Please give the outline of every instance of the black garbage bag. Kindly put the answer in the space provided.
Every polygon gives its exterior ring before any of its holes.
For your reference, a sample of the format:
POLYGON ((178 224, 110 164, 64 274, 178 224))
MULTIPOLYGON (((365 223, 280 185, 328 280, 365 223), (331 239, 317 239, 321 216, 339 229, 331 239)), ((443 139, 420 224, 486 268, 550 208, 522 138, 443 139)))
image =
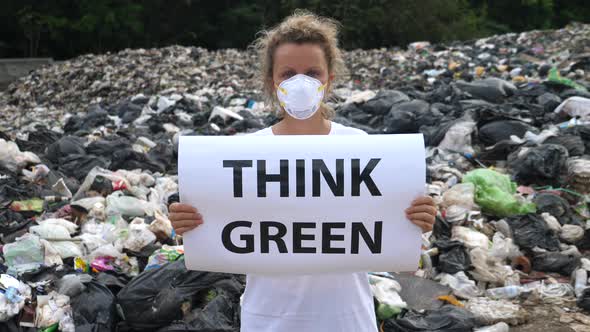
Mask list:
POLYGON ((427 102, 420 100, 411 100, 413 101, 403 102, 392 106, 390 112, 384 119, 384 124, 386 128, 386 132, 391 134, 400 133, 418 133, 421 126, 432 124, 438 120, 430 116, 430 111, 429 113, 430 106, 427 102))
POLYGON ((436 220, 433 226, 433 231, 432 235, 437 239, 449 239, 452 235, 452 229, 453 225, 443 218, 438 216, 436 216, 436 220))
POLYGON ((405 94, 399 91, 395 90, 380 90, 375 97, 369 100, 364 103, 359 105, 359 108, 363 110, 363 111, 372 115, 384 115, 388 113, 391 109, 393 105, 401 103, 410 101, 410 98, 405 94))
POLYGON ((112 157, 112 162, 109 166, 111 170, 120 170, 118 169, 133 170, 137 169, 148 170, 154 172, 159 172, 163 173, 166 168, 163 164, 152 159, 149 155, 135 151, 131 149, 124 149, 122 150, 118 150, 113 152, 112 157))
POLYGON ((32 197, 38 197, 42 189, 34 184, 28 181, 26 181, 14 174, 0 170, 1 174, 8 175, 4 177, 0 177, 0 203, 3 207, 14 200, 24 200, 28 199, 32 197))
POLYGON ((547 92, 537 97, 537 103, 542 106, 545 112, 548 113, 552 112, 561 104, 562 100, 560 97, 554 94, 547 92))
POLYGON ((113 271, 105 271, 107 272, 102 272, 96 275, 95 278, 97 282, 105 286, 115 295, 117 295, 121 289, 125 287, 125 285, 129 282, 130 278, 125 275, 125 274, 113 271))
POLYGON ((13 211, 9 209, 0 209, 0 244, 5 244, 13 242, 18 237, 23 235, 27 232, 30 227, 35 225, 34 219, 30 219, 26 218, 21 214, 13 211))
POLYGON ((59 160, 60 164, 59 170, 65 174, 73 177, 79 181, 83 181, 91 170, 95 167, 108 168, 110 163, 110 161, 104 157, 92 155, 78 154, 73 154, 75 155, 70 155, 59 160))
POLYGON ((121 118, 122 123, 127 124, 132 122, 138 118, 141 114, 143 106, 139 104, 135 103, 130 100, 126 100, 121 102, 113 107, 113 111, 121 118))
POLYGON ((108 112, 102 108, 99 104, 93 104, 88 107, 88 111, 85 116, 73 116, 69 118, 64 127, 64 131, 67 133, 75 132, 81 130, 90 130, 94 128, 112 123, 108 116, 108 112))
POLYGON ((152 160, 159 164, 164 165, 167 171, 177 171, 175 166, 177 165, 177 160, 173 145, 169 143, 158 142, 157 145, 148 152, 148 157, 152 160))
POLYGON ((512 96, 517 90, 515 86, 511 83, 498 78, 487 78, 487 79, 470 82, 466 82, 460 81, 456 83, 457 87, 463 91, 478 99, 482 99, 489 102, 500 103, 507 97, 512 96))
POLYGON ((72 308, 74 321, 76 328, 76 332, 109 332, 114 331, 118 320, 115 297, 111 291, 106 286, 94 281, 85 284, 86 288, 81 294, 71 299, 70 303, 72 308))
POLYGON ((575 135, 580 137, 584 143, 585 147, 585 151, 590 151, 590 125, 586 125, 584 126, 576 126, 569 128, 565 129, 563 132, 564 134, 575 135))
POLYGON ((589 312, 590 312, 590 288, 586 288, 583 292, 581 296, 577 298, 577 306, 589 312))
POLYGON ((130 149, 131 145, 127 139, 121 138, 111 140, 103 139, 92 142, 86 147, 86 153, 100 156, 111 157, 114 151, 125 149, 130 149))
POLYGON ((242 286, 237 280, 227 280, 227 282, 219 285, 220 287, 215 290, 215 297, 206 304, 204 308, 199 308, 190 313, 182 322, 176 322, 167 327, 158 330, 158 332, 192 331, 199 332, 239 332, 240 326, 240 312, 238 295, 241 291, 242 286))
POLYGON ((549 228, 543 218, 536 214, 527 214, 527 215, 511 217, 506 219, 512 230, 514 242, 523 250, 532 250, 535 246, 551 251, 559 251, 560 240, 553 230, 549 228))
POLYGON ((584 234, 584 237, 575 245, 577 246, 579 250, 590 250, 590 230, 586 230, 584 234))
POLYGON ((533 270, 537 271, 546 272, 556 272, 561 274, 565 276, 570 276, 579 264, 581 258, 571 255, 567 255, 557 252, 547 252, 545 253, 538 253, 534 255, 532 261, 531 260, 533 270))
POLYGON ((487 146, 492 146, 503 140, 510 140, 510 137, 514 135, 520 138, 524 137, 526 132, 532 130, 532 127, 524 122, 512 120, 502 120, 500 121, 496 121, 485 124, 480 127, 478 133, 480 141, 487 146))
POLYGON ((61 134, 48 129, 44 126, 40 125, 39 126, 35 126, 35 130, 28 132, 28 140, 22 140, 17 138, 15 141, 21 151, 29 151, 33 152, 38 155, 43 155, 48 145, 49 145, 60 139, 61 134))
POLYGON ((562 225, 568 224, 572 224, 584 227, 584 220, 575 214, 567 200, 553 193, 541 193, 536 195, 533 201, 537 206, 537 212, 540 213, 546 212, 557 218, 562 225))
POLYGON ((564 135, 558 136, 551 137, 545 140, 544 144, 553 144, 560 145, 566 148, 568 152, 569 156, 579 156, 583 155, 586 149, 583 141, 580 136, 574 135, 564 135))
POLYGON ((362 109, 358 104, 354 103, 349 103, 342 106, 337 112, 338 115, 345 117, 349 120, 356 123, 365 125, 369 123, 369 121, 375 117, 374 115, 362 109))
POLYGON ((54 163, 58 163, 60 158, 67 157, 71 155, 85 155, 84 142, 82 138, 74 136, 65 136, 53 143, 47 147, 47 151, 46 158, 54 163))
POLYGON ((421 132, 424 134, 425 144, 428 147, 433 147, 438 146, 445 136, 448 130, 455 124, 460 120, 456 120, 454 121, 449 121, 433 127, 421 128, 421 132))
POLYGON ((412 311, 407 311, 402 313, 395 319, 391 319, 384 321, 383 328, 383 332, 410 332, 414 331, 433 332, 471 332, 476 325, 476 319, 474 315, 465 309, 451 305, 443 305, 440 309, 432 310, 427 310, 423 313, 412 311))
POLYGON ((440 240, 433 243, 433 247, 439 248, 440 255, 432 257, 433 264, 439 271, 454 274, 460 271, 465 271, 469 269, 471 264, 471 260, 468 252, 462 242, 458 241, 440 240))
POLYGON ((557 185, 561 182, 560 177, 566 168, 566 161, 568 157, 568 152, 566 148, 560 145, 549 144, 526 149, 528 150, 523 151, 524 147, 519 150, 514 152, 508 156, 508 165, 511 170, 515 180, 519 183, 527 185, 531 184, 544 185, 557 185))
MULTIPOLYGON (((143 272, 127 284, 119 293, 117 297, 121 313, 127 325, 135 329, 155 329, 167 326, 173 322, 185 318, 182 309, 202 307, 208 292, 220 288, 229 281, 238 277, 230 274, 195 271, 187 271, 183 258, 174 262, 168 263, 157 269, 151 269, 143 272)), ((238 298, 240 294, 232 294, 238 298)))

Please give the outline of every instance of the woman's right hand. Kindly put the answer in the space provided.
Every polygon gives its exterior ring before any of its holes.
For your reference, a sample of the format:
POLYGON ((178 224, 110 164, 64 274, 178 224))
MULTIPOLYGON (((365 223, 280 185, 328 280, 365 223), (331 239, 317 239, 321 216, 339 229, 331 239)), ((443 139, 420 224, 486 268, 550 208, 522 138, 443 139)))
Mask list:
POLYGON ((181 235, 186 232, 195 228, 203 223, 202 215, 198 211, 197 209, 187 204, 176 203, 172 203, 169 207, 170 212, 169 214, 169 218, 174 229, 177 235, 181 235))

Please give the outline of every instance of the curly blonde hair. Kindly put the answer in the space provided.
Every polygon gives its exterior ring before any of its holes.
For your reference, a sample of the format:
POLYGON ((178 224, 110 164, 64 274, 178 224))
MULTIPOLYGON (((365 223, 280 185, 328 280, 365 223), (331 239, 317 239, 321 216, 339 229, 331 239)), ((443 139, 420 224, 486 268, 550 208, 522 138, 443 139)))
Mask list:
MULTIPOLYGON (((346 68, 344 64, 342 53, 338 46, 339 23, 332 19, 319 16, 307 11, 299 10, 285 19, 281 23, 269 30, 262 30, 257 40, 251 45, 258 53, 261 64, 259 73, 264 97, 266 102, 271 108, 280 110, 280 116, 284 115, 284 111, 280 106, 277 99, 273 82, 273 75, 274 55, 277 48, 281 45, 287 43, 310 43, 318 45, 322 48, 327 61, 329 74, 334 76, 334 81, 346 74, 346 68)), ((333 117, 334 110, 322 103, 322 115, 328 119, 333 117)), ((324 98, 329 98, 333 83, 329 85, 324 98)))

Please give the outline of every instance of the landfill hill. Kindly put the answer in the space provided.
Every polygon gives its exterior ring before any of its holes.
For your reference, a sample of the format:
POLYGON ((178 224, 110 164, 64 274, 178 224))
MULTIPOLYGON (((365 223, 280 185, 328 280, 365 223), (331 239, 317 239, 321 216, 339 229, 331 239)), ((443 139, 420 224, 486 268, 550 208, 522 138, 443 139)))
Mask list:
MULTIPOLYGON (((256 55, 251 51, 229 49, 213 51, 192 47, 173 46, 159 49, 125 50, 115 54, 85 55, 31 72, 0 94, 0 330, 6 325, 10 331, 62 330, 125 331, 201 331, 212 325, 220 331, 239 331, 239 299, 245 283, 242 276, 185 270, 181 237, 174 235, 168 216, 168 204, 178 201, 177 156, 179 135, 237 135, 258 130, 277 122, 277 115, 265 107, 256 79, 256 55)), ((590 208, 590 25, 572 24, 563 29, 506 34, 472 41, 433 45, 419 41, 403 49, 355 50, 344 52, 349 73, 338 82, 328 103, 337 110, 334 121, 373 133, 423 133, 427 150, 426 192, 435 199, 440 211, 432 234, 427 234, 420 270, 413 276, 370 274, 380 328, 386 332, 436 330, 471 331, 474 327, 496 326, 478 331, 509 331, 505 323, 516 327, 513 331, 589 331, 590 319, 590 208)))

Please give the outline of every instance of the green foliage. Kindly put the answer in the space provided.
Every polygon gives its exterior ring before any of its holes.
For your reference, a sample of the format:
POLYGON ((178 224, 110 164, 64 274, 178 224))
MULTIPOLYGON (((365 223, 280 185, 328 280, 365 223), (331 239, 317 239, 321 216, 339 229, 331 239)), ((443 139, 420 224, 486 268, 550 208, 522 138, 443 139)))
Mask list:
POLYGON ((585 0, 348 0, 331 1, 311 0, 219 0, 215 1, 193 0, 164 1, 158 0, 56 0, 50 1, 28 0, 5 0, 0 2, 0 57, 47 56, 62 59, 85 53, 99 53, 137 47, 159 47, 174 44, 201 46, 209 48, 245 48, 253 41, 258 31, 275 25, 298 8, 304 8, 321 15, 332 17, 341 22, 341 45, 346 48, 367 48, 403 46, 418 39, 436 42, 479 37, 490 34, 561 27, 572 21, 590 22, 590 7, 585 0))

